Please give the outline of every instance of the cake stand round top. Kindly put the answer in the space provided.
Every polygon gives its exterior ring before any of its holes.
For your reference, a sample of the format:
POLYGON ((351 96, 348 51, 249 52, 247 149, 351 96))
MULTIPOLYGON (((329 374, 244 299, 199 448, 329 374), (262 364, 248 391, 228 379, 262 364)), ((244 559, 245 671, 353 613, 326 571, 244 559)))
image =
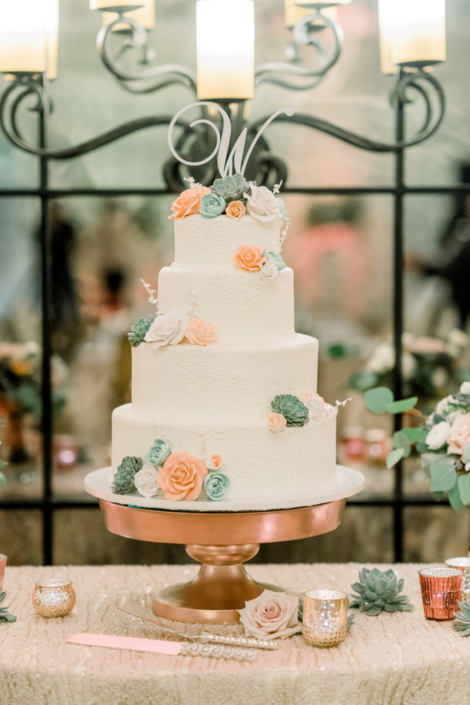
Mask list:
POLYGON ((145 509, 157 509, 166 511, 189 512, 262 512, 315 506, 348 498, 356 494, 362 490, 364 485, 364 476, 358 471, 342 466, 338 466, 335 481, 313 492, 298 492, 281 496, 274 496, 263 498, 230 499, 222 501, 199 500, 192 502, 181 501, 179 502, 166 500, 161 497, 143 497, 137 493, 122 495, 113 494, 110 487, 112 471, 110 467, 94 471, 87 475, 85 479, 85 488, 87 492, 101 500, 115 504, 145 509))

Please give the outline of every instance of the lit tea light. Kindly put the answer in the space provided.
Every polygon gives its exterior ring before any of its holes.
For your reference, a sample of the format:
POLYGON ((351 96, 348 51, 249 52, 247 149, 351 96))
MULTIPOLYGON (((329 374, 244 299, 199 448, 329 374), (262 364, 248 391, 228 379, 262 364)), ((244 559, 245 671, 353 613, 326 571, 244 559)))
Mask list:
POLYGON ((347 619, 348 597, 346 593, 330 590, 315 590, 304 593, 302 633, 305 640, 314 647, 329 647, 338 645, 345 640, 347 633, 347 619))
POLYGON ((461 599, 461 594, 463 575, 460 570, 453 568, 447 568, 437 567, 424 569, 419 571, 419 575, 423 604, 424 612, 426 619, 443 621, 448 620, 453 620, 458 609, 457 601, 461 599))
POLYGON ((36 584, 32 599, 33 606, 38 615, 49 618, 65 617, 70 614, 75 605, 76 597, 75 592, 73 588, 72 581, 60 579, 49 579, 36 584))
POLYGON ((457 558, 448 559, 445 564, 447 567, 459 570, 461 571, 463 576, 462 585, 462 593, 461 600, 465 602, 470 601, 470 557, 459 557, 457 558))

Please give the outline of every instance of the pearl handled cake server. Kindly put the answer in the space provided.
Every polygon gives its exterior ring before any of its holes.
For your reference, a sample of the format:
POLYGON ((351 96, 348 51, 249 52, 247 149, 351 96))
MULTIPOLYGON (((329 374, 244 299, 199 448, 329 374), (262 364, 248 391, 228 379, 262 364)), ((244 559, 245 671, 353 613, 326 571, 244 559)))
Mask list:
POLYGON ((201 640, 207 643, 223 644, 229 646, 273 650, 277 650, 277 643, 269 640, 260 640, 253 638, 225 636, 214 635, 207 632, 194 636, 185 634, 166 624, 156 619, 149 619, 118 606, 119 610, 137 618, 162 628, 182 638, 189 640, 201 640))

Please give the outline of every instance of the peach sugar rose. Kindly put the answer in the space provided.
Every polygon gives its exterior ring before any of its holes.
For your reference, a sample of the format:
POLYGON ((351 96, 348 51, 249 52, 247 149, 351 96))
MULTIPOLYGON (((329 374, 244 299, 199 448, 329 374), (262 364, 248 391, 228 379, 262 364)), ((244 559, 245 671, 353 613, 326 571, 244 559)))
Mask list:
POLYGON ((215 325, 211 323, 194 317, 187 325, 185 331, 185 336, 192 345, 206 346, 217 343, 218 337, 217 331, 215 325))
POLYGON ((466 414, 457 417, 450 429, 448 440, 449 446, 448 453, 462 455, 464 447, 470 443, 470 415, 466 414))
POLYGON ((262 265, 266 262, 266 257, 263 257, 263 250, 259 247, 248 245, 241 245, 236 249, 233 259, 234 265, 236 269, 252 272, 260 270, 262 265))
POLYGON ((172 204, 173 215, 169 216, 169 219, 178 219, 187 217, 187 216, 199 214, 200 210, 200 201, 204 195, 211 193, 211 189, 203 186, 196 186, 196 187, 183 191, 177 199, 172 204))
POLYGON ((183 500, 190 501, 194 501, 199 497, 203 485, 203 481, 208 472, 204 461, 186 452, 177 452, 171 454, 159 471, 158 476, 158 484, 165 491, 164 498, 168 500, 179 501, 183 500))
POLYGON ((240 201, 234 201, 229 203, 226 209, 226 216, 232 219, 241 219, 246 213, 246 208, 244 204, 240 201))
POLYGON ((285 418, 282 414, 276 413, 270 413, 267 418, 269 430, 274 433, 281 433, 286 427, 287 423, 285 418))

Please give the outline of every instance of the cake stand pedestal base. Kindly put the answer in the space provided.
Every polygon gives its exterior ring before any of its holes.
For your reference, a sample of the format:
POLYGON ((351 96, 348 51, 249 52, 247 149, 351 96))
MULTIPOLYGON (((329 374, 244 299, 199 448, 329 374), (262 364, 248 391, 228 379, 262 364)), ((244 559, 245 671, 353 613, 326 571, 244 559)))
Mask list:
POLYGON ((250 512, 205 512, 149 510, 117 504, 104 500, 99 500, 108 530, 118 535, 139 540, 162 543, 185 544, 187 553, 202 564, 199 573, 191 582, 166 587, 155 596, 152 609, 157 616, 181 622, 215 624, 239 624, 239 610, 245 606, 245 602, 258 596, 266 589, 282 591, 280 587, 258 583, 249 576, 243 564, 257 554, 261 543, 270 543, 300 539, 324 534, 338 528, 347 499, 340 500, 314 506, 285 510, 250 512), (215 545, 214 539, 220 541, 220 545, 215 545))

